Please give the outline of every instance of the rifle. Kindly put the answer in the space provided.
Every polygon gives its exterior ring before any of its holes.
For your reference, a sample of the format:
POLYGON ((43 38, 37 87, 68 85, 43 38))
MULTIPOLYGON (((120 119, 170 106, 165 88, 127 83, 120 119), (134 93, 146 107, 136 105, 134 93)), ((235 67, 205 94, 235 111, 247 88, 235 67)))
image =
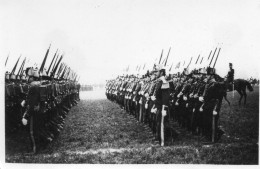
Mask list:
POLYGON ((200 64, 202 63, 204 57, 202 57, 200 64))
POLYGON ((208 61, 211 55, 212 51, 211 49, 209 56, 208 57, 208 61))
POLYGON ((8 55, 5 63, 5 67, 6 65, 9 57, 9 53, 8 55))
POLYGON ((62 63, 61 64, 58 70, 57 75, 58 76, 61 72, 63 69, 65 65, 66 64, 62 63))
POLYGON ((209 68, 211 64, 215 55, 217 48, 216 46, 216 48, 211 59, 209 66, 209 68))
POLYGON ((47 76, 49 72, 55 58, 58 51, 58 49, 57 49, 54 56, 48 69, 46 73, 47 73, 47 76))
POLYGON ((17 61, 14 67, 11 72, 11 74, 14 74, 18 63, 21 56, 21 54, 17 61))
POLYGON ((170 69, 169 68, 169 72, 170 72, 172 68, 173 64, 172 62, 170 69))
POLYGON ((68 73, 67 71, 66 76, 63 77, 66 79, 67 79, 69 75, 71 70, 69 66, 68 73))
POLYGON ((165 57, 163 61, 162 60, 162 65, 163 65, 166 59, 165 57))
POLYGON ((146 65, 146 62, 143 67, 143 71, 146 65))
POLYGON ((60 78, 62 79, 64 76, 65 72, 66 72, 68 67, 65 65, 65 68, 64 68, 62 73, 59 74, 61 74, 60 78))
POLYGON ((140 65, 138 69, 138 73, 140 71, 141 65, 140 65))
POLYGON ((191 59, 189 63, 186 68, 187 70, 190 65, 193 58, 192 56, 191 59))
POLYGON ((55 72, 56 72, 59 65, 63 57, 63 55, 61 55, 61 57, 59 59, 58 63, 56 64, 54 69, 52 73, 51 72, 51 76, 53 76, 54 78, 55 72))
POLYGON ((217 57, 213 66, 214 69, 216 63, 218 59, 218 57, 221 49, 220 47, 217 55, 217 57))
POLYGON ((47 50, 44 58, 42 62, 41 66, 39 70, 39 73, 43 71, 46 60, 51 46, 51 43, 49 47, 47 50))
POLYGON ((53 72, 54 69, 56 65, 57 59, 58 61, 59 53, 56 58, 51 72, 53 72))
POLYGON ((197 63, 199 59, 200 55, 199 55, 197 59, 195 64, 197 64, 197 63))
POLYGON ((160 64, 163 54, 163 50, 162 48, 162 52, 160 57, 159 64, 160 64))
POLYGON ((168 53, 164 66, 166 66, 168 60, 169 54, 171 50, 171 46, 168 52, 168 53))
POLYGON ((25 63, 26 59, 26 56, 22 63, 19 70, 18 71, 17 75, 20 75, 22 73, 23 67, 25 63))

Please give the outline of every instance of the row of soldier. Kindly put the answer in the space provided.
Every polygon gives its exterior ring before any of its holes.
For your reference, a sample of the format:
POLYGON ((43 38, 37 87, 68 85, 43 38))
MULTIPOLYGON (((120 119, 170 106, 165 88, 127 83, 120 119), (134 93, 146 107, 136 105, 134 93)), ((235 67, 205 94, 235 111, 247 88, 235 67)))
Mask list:
POLYGON ((28 134, 32 147, 33 154, 42 145, 51 142, 61 131, 65 122, 65 118, 71 107, 77 104, 80 99, 79 97, 80 85, 77 76, 68 66, 61 62, 63 56, 58 56, 56 52, 47 71, 44 67, 50 48, 47 51, 40 68, 28 67, 24 70, 25 59, 22 64, 17 74, 16 72, 16 68, 20 58, 17 61, 12 71, 5 74, 5 124, 6 134, 13 133, 19 133, 20 129, 28 131, 28 134))
POLYGON ((201 136, 210 141, 215 142, 220 139, 224 132, 218 126, 219 115, 223 97, 226 99, 226 91, 232 84, 234 73, 231 63, 231 70, 228 74, 226 79, 222 78, 215 73, 215 67, 209 67, 197 70, 196 69, 188 73, 186 68, 182 73, 172 74, 166 74, 169 70, 159 62, 159 64, 155 65, 151 71, 142 76, 128 75, 119 76, 115 79, 107 81, 106 88, 106 95, 109 100, 117 102, 124 109, 129 113, 133 115, 141 122, 148 124, 154 134, 155 138, 159 140, 161 146, 165 145, 165 136, 172 140, 175 131, 173 123, 177 122, 179 126, 185 128, 193 134, 201 136), (171 132, 166 135, 166 130, 171 132))

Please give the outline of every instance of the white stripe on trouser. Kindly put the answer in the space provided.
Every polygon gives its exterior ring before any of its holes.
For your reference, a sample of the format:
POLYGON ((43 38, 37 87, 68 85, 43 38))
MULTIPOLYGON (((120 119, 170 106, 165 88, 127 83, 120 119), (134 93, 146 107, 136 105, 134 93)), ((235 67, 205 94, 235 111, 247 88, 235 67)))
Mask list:
POLYGON ((164 146, 164 121, 165 113, 164 115, 163 111, 165 111, 165 108, 168 106, 163 105, 162 108, 161 113, 162 113, 161 118, 161 146, 164 146))

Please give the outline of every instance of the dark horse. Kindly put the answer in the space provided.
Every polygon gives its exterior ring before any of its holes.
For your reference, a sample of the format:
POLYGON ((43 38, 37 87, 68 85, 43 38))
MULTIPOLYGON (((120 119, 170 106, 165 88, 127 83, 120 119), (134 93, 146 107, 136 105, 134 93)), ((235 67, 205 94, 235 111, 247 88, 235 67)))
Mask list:
MULTIPOLYGON (((253 90, 253 88, 249 82, 249 81, 242 79, 235 79, 233 82, 233 84, 229 84, 226 86, 227 92, 230 92, 235 90, 239 93, 240 97, 239 101, 239 105, 241 105, 241 101, 244 96, 244 105, 246 104, 246 100, 247 96, 246 91, 246 87, 251 93, 253 90)), ((222 78, 218 75, 214 75, 215 79, 219 82, 223 82, 224 80, 224 78, 222 78)))

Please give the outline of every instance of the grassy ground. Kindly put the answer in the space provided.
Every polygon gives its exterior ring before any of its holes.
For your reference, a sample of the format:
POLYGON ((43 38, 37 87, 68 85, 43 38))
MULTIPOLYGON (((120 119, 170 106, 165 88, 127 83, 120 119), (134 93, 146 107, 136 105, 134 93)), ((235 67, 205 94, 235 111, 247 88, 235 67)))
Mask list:
POLYGON ((236 92, 234 99, 231 92, 227 95, 232 104, 230 108, 223 100, 223 105, 221 112, 220 124, 225 131, 225 134, 217 144, 206 145, 202 143, 199 137, 192 135, 180 128, 176 127, 180 134, 175 140, 173 144, 160 147, 154 139, 148 127, 138 122, 132 117, 119 108, 119 106, 105 99, 91 100, 82 100, 77 106, 72 108, 66 120, 65 126, 59 137, 46 147, 41 149, 36 155, 26 154, 30 149, 28 137, 24 131, 6 137, 6 162, 17 163, 90 163, 120 163, 127 164, 131 163, 140 164, 152 163, 197 164, 258 164, 259 108, 259 89, 256 87, 254 92, 248 93, 248 102, 246 106, 237 106, 238 96, 236 92))

